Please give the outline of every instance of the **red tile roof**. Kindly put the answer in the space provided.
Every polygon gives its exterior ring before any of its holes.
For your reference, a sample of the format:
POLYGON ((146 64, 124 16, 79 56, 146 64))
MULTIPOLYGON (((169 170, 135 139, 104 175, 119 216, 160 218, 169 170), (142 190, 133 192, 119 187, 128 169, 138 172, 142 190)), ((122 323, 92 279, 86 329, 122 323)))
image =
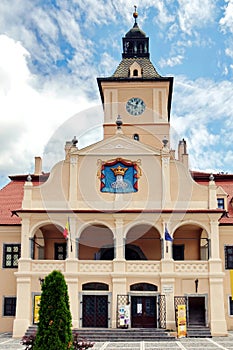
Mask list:
MULTIPOLYGON (((226 216, 225 214, 220 220, 220 224, 225 225, 227 224, 232 225, 233 223, 233 174, 221 173, 217 173, 219 174, 213 174, 215 182, 217 186, 221 186, 228 195, 227 200, 226 216), (232 199, 232 204, 231 202, 232 199)), ((197 182, 203 185, 205 184, 208 185, 210 173, 198 172, 193 171, 191 174, 196 182, 197 182)))
MULTIPOLYGON (((23 187, 28 175, 16 175, 9 177, 11 181, 4 187, 0 191, 0 225, 18 225, 21 223, 21 219, 15 215, 12 216, 12 211, 16 210, 21 208, 22 204, 23 196, 23 187)), ((43 182, 49 177, 46 173, 45 175, 41 177, 33 175, 31 175, 32 179, 32 182, 34 186, 38 185, 43 182)))

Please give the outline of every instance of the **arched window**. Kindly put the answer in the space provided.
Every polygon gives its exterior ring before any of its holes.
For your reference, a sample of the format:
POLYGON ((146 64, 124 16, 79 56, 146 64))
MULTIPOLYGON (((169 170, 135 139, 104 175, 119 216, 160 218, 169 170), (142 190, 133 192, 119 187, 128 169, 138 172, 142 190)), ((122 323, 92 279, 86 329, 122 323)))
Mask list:
POLYGON ((155 285, 148 283, 137 283, 130 286, 130 291, 157 291, 158 289, 159 288, 155 285))
POLYGON ((108 285, 104 283, 94 282, 89 282, 91 283, 86 283, 82 285, 82 290, 86 290, 84 291, 91 290, 103 290, 101 291, 106 290, 104 291, 109 290, 109 286, 108 285))
POLYGON ((138 134, 134 134, 133 136, 134 140, 139 141, 139 135, 138 134))
POLYGON ((147 259, 140 247, 137 246, 132 244, 126 244, 125 249, 125 259, 128 260, 147 260, 147 259))
POLYGON ((133 74, 133 76, 138 76, 138 70, 136 69, 134 69, 133 74))

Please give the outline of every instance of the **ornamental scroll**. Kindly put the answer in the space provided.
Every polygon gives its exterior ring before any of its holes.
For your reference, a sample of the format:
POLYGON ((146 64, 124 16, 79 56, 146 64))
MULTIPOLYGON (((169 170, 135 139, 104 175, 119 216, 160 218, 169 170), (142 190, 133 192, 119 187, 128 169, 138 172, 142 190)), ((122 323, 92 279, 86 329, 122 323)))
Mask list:
POLYGON ((139 166, 141 160, 135 161, 126 160, 121 158, 117 158, 105 162, 100 160, 98 161, 99 169, 97 175, 100 180, 100 191, 107 193, 123 193, 138 192, 138 180, 141 175, 141 169, 139 166))

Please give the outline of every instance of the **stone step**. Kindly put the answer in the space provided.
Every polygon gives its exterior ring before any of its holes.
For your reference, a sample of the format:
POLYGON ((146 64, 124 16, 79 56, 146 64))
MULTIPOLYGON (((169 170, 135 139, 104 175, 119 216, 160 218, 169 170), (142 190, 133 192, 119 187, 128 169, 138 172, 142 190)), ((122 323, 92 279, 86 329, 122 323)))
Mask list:
POLYGON ((209 327, 201 326, 189 326, 187 329, 187 336, 190 338, 210 338, 212 337, 211 332, 209 327))
POLYGON ((77 332, 80 338, 85 338, 89 340, 97 342, 100 341, 129 341, 153 341, 174 340, 175 337, 170 335, 170 333, 163 330, 151 329, 144 328, 128 329, 87 329, 81 328, 83 329, 75 329, 74 332, 77 332))
MULTIPOLYGON (((118 342, 123 341, 121 342, 143 341, 165 341, 174 340, 176 336, 170 335, 170 333, 160 329, 140 328, 121 329, 97 328, 83 328, 79 329, 73 329, 73 333, 78 333, 79 339, 85 339, 96 342, 106 342, 104 341, 118 342)), ((25 334, 25 335, 29 336, 37 331, 37 326, 30 326, 25 334)))

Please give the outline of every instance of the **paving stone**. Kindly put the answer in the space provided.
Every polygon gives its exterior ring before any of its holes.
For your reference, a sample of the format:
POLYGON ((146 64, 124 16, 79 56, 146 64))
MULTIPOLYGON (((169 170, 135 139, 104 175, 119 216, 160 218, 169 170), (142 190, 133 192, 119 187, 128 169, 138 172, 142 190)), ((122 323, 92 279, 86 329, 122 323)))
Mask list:
MULTIPOLYGON (((179 350, 218 350, 233 350, 233 332, 230 332, 229 337, 216 337, 209 339, 191 338, 184 338, 177 340, 166 342, 129 342, 125 343, 121 342, 102 342, 96 343, 92 349, 95 350, 160 350, 166 350, 170 349, 179 350)), ((0 333, 0 350, 23 350, 26 348, 20 344, 20 339, 13 339, 10 333, 0 333)))

